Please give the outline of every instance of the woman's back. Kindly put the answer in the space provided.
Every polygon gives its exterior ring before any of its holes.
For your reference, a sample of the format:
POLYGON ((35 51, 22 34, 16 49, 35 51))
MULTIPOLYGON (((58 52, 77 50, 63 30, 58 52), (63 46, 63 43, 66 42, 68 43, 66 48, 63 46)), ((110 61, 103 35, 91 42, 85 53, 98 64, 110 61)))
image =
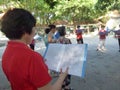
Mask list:
POLYGON ((63 37, 59 37, 58 41, 57 42, 57 43, 66 44, 71 44, 71 43, 70 39, 63 37))

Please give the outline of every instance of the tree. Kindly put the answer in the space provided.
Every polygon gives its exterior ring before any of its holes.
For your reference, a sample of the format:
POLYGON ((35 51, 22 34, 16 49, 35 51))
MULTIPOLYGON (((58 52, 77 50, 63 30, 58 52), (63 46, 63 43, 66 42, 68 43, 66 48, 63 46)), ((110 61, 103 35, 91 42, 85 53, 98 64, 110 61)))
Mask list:
POLYGON ((53 23, 60 20, 67 21, 68 21, 69 24, 73 24, 73 25, 85 23, 93 23, 95 18, 97 18, 104 15, 109 11, 115 9, 120 9, 120 1, 118 0, 1 0, 0 2, 1 6, 5 6, 5 8, 0 8, 1 9, 0 11, 2 12, 6 10, 11 7, 19 7, 24 8, 28 10, 35 16, 37 20, 37 24, 41 25, 45 25, 48 24, 53 23))

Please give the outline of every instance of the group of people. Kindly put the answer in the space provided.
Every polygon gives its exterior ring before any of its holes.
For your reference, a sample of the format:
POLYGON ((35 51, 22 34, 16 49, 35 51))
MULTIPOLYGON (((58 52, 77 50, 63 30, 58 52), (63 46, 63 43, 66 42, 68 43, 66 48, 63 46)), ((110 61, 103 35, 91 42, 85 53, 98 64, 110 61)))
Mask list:
POLYGON ((55 25, 51 24, 52 25, 48 25, 48 26, 45 30, 45 34, 44 39, 46 47, 49 43, 59 43, 70 44, 71 43, 70 39, 69 39, 65 37, 66 33, 66 31, 65 26, 61 26, 57 28, 56 27, 55 25))
MULTIPOLYGON (((46 47, 48 44, 49 43, 58 43, 59 42, 60 34, 62 30, 61 29, 63 28, 59 27, 56 31, 56 26, 54 25, 49 25, 48 28, 45 29, 45 35, 44 39, 46 47)), ((101 28, 100 28, 98 33, 99 37, 99 42, 97 47, 97 51, 105 51, 106 50, 105 46, 106 38, 111 31, 106 30, 105 27, 106 26, 101 25, 101 28)), ((76 30, 75 31, 76 36, 76 40, 78 44, 83 44, 83 36, 82 35, 84 31, 82 30, 80 25, 78 25, 76 30)), ((120 26, 119 24, 119 29, 117 30, 112 31, 114 32, 114 37, 118 39, 119 51, 120 53, 120 26)), ((35 41, 33 38, 31 45, 30 43, 30 46, 34 51, 35 41)), ((62 27, 66 28, 63 26, 62 26, 62 27)), ((66 35, 66 32, 65 33, 66 35)), ((65 35, 64 36, 65 38, 65 35)))
MULTIPOLYGON (((48 26, 45 30, 45 35, 44 39, 46 47, 49 43, 54 43, 67 44, 71 44, 71 40, 65 37, 66 33, 66 31, 65 26, 61 26, 57 28, 56 27, 55 25, 51 24, 52 25, 48 25, 48 26)), ((71 86, 70 88, 71 75, 67 75, 62 85, 62 89, 65 90, 72 90, 71 86)), ((58 73, 53 71, 51 71, 54 75, 58 75, 58 73)))
MULTIPOLYGON (((97 51, 102 51, 106 50, 105 46, 106 36, 108 36, 108 35, 111 31, 105 29, 105 26, 102 25, 101 28, 98 33, 99 37, 99 45, 98 43, 97 51)), ((112 31, 114 32, 114 37, 118 39, 119 50, 118 50, 120 53, 120 26, 119 24, 119 29, 117 30, 112 31)))
POLYGON ((83 35, 83 29, 81 29, 80 25, 78 25, 76 30, 75 31, 76 36, 76 40, 78 44, 83 44, 83 38, 82 33, 83 35))
MULTIPOLYGON (((2 57, 2 68, 7 78, 10 83, 11 87, 12 90, 62 90, 63 83, 68 74, 69 66, 63 73, 62 68, 58 78, 54 84, 51 84, 52 77, 50 75, 48 71, 48 68, 43 57, 38 53, 31 49, 28 45, 31 44, 32 41, 35 34, 36 30, 35 31, 36 20, 32 14, 28 11, 24 9, 18 8, 12 8, 7 11, 2 18, 1 23, 1 30, 9 40, 8 42, 5 50, 2 57)), ((57 42, 51 37, 54 31, 53 29, 49 32, 48 37, 48 41, 51 42, 57 42)), ((68 88, 67 88, 63 90, 72 90, 68 88)))
MULTIPOLYGON (((48 68, 43 57, 38 53, 31 49, 28 45, 30 45, 32 41, 35 34, 36 30, 35 31, 36 20, 32 14, 28 11, 24 9, 18 8, 12 8, 14 9, 9 9, 4 15, 2 18, 1 23, 1 30, 6 36, 9 40, 7 44, 7 46, 3 54, 2 59, 2 68, 7 78, 10 83, 11 87, 12 90, 71 90, 70 86, 69 88, 70 82, 71 75, 68 75, 69 66, 63 73, 62 68, 58 78, 54 84, 51 84, 52 77, 50 75, 48 71, 48 68)), ((65 37, 66 33, 65 28, 64 26, 59 27, 57 31, 55 25, 49 25, 48 28, 45 29, 46 37, 45 35, 45 40, 46 46, 50 43, 56 43, 67 44, 71 44, 71 40, 65 37)), ((76 38, 78 44, 83 44, 82 31, 80 30, 80 26, 78 26, 75 32, 77 37, 76 38)), ((115 34, 118 37, 119 43, 120 46, 120 32, 116 31, 115 34)), ((105 36, 101 36, 100 39, 101 40, 105 39, 105 36)), ((104 34, 100 32, 99 34, 101 35, 104 34)), ((104 41, 102 41, 103 45, 104 47, 104 41)), ((31 46, 32 48, 34 47, 32 46, 31 46)))
MULTIPOLYGON (((106 27, 103 25, 101 25, 101 27, 98 32, 99 38, 99 42, 97 47, 97 51, 105 51, 106 50, 105 43, 106 42, 106 38, 111 31, 110 31, 104 28, 106 27)), ((76 30, 75 31, 76 36, 76 40, 78 44, 83 44, 83 36, 82 35, 84 31, 81 29, 80 25, 78 25, 76 30)), ((114 31, 114 37, 118 39, 119 50, 118 50, 120 53, 120 26, 119 24, 119 29, 117 30, 112 30, 113 33, 114 31)))

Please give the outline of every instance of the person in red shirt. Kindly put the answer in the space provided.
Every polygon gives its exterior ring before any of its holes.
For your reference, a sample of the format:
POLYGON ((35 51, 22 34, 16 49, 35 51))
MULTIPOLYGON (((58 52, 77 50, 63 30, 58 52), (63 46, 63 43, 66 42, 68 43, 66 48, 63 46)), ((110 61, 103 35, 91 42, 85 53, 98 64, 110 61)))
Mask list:
POLYGON ((28 46, 32 41, 35 34, 35 28, 36 21, 35 19, 29 11, 22 9, 18 8, 15 8, 8 10, 2 18, 1 25, 1 30, 6 36, 9 40, 5 50, 2 57, 2 68, 7 78, 10 83, 11 87, 12 90, 61 90, 62 84, 68 73, 68 67, 65 72, 62 72, 62 69, 58 80, 52 85, 51 86, 51 81, 52 79, 48 72, 48 68, 45 63, 43 57, 38 53, 33 50, 28 46))
POLYGON ((106 50, 105 47, 105 42, 107 34, 106 29, 105 31, 104 26, 101 26, 101 30, 100 28, 98 35, 99 35, 99 43, 97 48, 97 52, 98 50, 102 51, 100 50, 106 50))
POLYGON ((77 26, 77 29, 75 30, 77 42, 79 44, 83 44, 83 40, 82 33, 83 32, 80 28, 80 26, 77 26))

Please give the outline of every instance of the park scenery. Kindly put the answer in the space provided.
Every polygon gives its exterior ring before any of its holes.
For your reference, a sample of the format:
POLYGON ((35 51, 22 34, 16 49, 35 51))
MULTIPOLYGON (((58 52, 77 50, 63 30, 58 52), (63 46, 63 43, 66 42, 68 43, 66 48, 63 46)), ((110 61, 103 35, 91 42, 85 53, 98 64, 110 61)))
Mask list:
MULTIPOLYGON (((0 0, 0 23, 2 22, 2 18, 5 14, 7 10, 11 10, 15 8, 21 8, 26 10, 30 12, 32 16, 36 19, 36 23, 34 29, 36 30, 35 35, 33 38, 34 40, 34 48, 33 50, 42 56, 45 60, 45 64, 47 65, 49 69, 49 73, 52 79, 50 83, 52 84, 56 82, 59 77, 59 74, 60 70, 58 70, 57 66, 53 66, 57 61, 52 62, 48 62, 45 57, 47 51, 50 48, 49 43, 51 43, 54 45, 58 45, 58 47, 60 48, 55 49, 52 47, 49 52, 49 57, 46 56, 47 58, 52 60, 53 57, 54 56, 54 60, 58 59, 57 52, 60 58, 61 56, 60 51, 64 51, 65 55, 61 55, 67 58, 71 60, 71 57, 73 61, 69 62, 69 61, 65 64, 61 62, 63 66, 62 67, 70 66, 69 63, 73 67, 71 73, 72 71, 72 75, 69 71, 70 76, 71 74, 71 78, 70 87, 73 89, 68 89, 69 90, 120 90, 120 69, 119 71, 120 65, 120 0, 107 0, 0 0), (52 38, 54 38, 53 42, 49 42, 48 36, 46 41, 46 37, 50 32, 47 35, 45 29, 51 29, 49 25, 54 25, 56 30, 53 34, 52 38), (60 29, 61 27, 65 27, 65 32, 64 38, 70 39, 70 43, 61 43, 66 45, 59 45, 61 44, 60 39, 64 37, 60 35, 60 29), (53 69, 59 72, 54 72, 58 75, 55 76, 52 72, 53 72, 49 67, 53 67, 53 69), (56 39, 55 35, 58 31, 59 33, 58 37, 56 39), (64 50, 65 48, 59 46, 63 46, 67 48, 70 48, 69 50, 64 50), (85 51, 83 48, 83 46, 88 46, 84 48, 88 48, 85 51), (66 47, 68 46, 66 44, 71 45, 70 47, 66 47), (75 49, 78 45, 79 49, 75 49), (55 52, 53 56, 53 54, 52 52, 55 52), (72 50, 71 51, 71 46, 72 46, 72 50), (75 55, 78 54, 77 56, 75 55)), ((1 30, 2 24, 0 24, 0 90, 12 90, 11 85, 6 76, 3 70, 2 65, 2 56, 8 44, 9 40, 1 30)), ((64 58, 64 62, 66 62, 65 60, 64 58)), ((66 89, 62 89, 62 90, 66 90, 66 89)), ((28 47, 30 47, 29 44, 28 47)), ((22 68, 22 63, 21 66, 22 68)))

